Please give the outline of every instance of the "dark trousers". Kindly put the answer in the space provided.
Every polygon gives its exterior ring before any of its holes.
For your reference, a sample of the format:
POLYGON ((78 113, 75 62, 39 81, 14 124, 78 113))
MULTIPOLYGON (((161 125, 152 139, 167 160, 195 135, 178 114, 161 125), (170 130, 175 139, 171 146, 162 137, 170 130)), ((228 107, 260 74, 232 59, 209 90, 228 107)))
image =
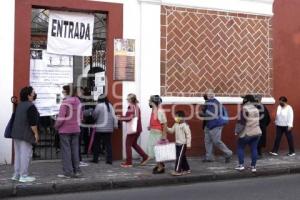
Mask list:
POLYGON ((186 144, 176 144, 176 154, 175 171, 177 172, 181 172, 190 170, 189 164, 188 164, 186 156, 186 144))
POLYGON ((246 145, 249 145, 251 149, 251 160, 252 158, 251 166, 256 166, 257 158, 257 147, 260 137, 261 136, 251 137, 247 137, 246 135, 246 137, 238 139, 238 155, 239 163, 240 165, 244 165, 244 152, 246 145))
POLYGON ((98 162, 99 156, 100 154, 101 142, 103 142, 105 147, 106 153, 106 162, 112 163, 112 140, 111 142, 112 133, 104 132, 96 132, 94 138, 93 147, 92 145, 93 153, 93 160, 97 162, 98 162))
POLYGON ((294 148, 293 137, 292 132, 288 130, 288 127, 276 126, 276 137, 272 152, 278 153, 276 152, 278 152, 281 140, 283 134, 285 133, 288 143, 289 147, 289 152, 290 154, 295 152, 294 148))
POLYGON ((133 134, 128 134, 126 137, 126 164, 132 165, 132 149, 130 148, 134 148, 134 149, 145 161, 148 157, 148 156, 143 150, 137 143, 137 141, 140 135, 140 133, 137 133, 133 134))
POLYGON ((91 128, 87 127, 83 127, 79 128, 81 129, 79 140, 79 153, 80 161, 82 161, 82 142, 84 146, 83 154, 87 154, 88 150, 89 143, 90 137, 92 130, 91 132, 91 128))
POLYGON ((262 133, 262 134, 258 143, 257 150, 259 156, 262 156, 262 148, 266 147, 266 143, 267 137, 266 138, 267 133, 265 132, 267 132, 267 128, 264 126, 265 127, 260 126, 262 133))
POLYGON ((78 152, 79 144, 78 139, 79 141, 79 133, 76 133, 72 134, 60 134, 60 143, 62 156, 63 170, 64 174, 67 175, 71 175, 74 173, 81 172, 80 168, 79 167, 79 157, 78 152))

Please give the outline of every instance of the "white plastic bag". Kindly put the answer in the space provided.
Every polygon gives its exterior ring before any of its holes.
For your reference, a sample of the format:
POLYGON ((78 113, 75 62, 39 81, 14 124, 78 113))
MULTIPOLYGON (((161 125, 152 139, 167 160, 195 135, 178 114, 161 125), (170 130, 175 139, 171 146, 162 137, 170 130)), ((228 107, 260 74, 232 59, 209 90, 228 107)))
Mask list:
POLYGON ((154 150, 156 162, 160 162, 171 161, 176 160, 176 148, 175 143, 171 143, 165 142, 167 143, 160 143, 154 146, 154 150))

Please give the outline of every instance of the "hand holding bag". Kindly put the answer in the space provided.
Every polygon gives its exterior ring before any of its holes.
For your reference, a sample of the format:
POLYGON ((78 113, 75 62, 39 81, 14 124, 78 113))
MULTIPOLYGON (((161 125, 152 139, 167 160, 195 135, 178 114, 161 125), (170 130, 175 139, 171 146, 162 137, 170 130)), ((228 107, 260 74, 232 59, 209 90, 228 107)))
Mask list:
POLYGON ((134 117, 130 120, 132 121, 127 122, 126 125, 126 133, 129 134, 135 134, 137 132, 138 118, 137 112, 136 109, 137 111, 136 107, 134 107, 135 111, 134 117))

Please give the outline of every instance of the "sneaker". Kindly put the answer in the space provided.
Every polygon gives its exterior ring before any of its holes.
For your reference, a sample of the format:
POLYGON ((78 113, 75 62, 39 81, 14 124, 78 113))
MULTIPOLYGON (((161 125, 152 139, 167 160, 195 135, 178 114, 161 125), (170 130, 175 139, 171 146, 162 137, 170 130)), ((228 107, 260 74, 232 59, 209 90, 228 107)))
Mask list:
POLYGON ((112 161, 106 161, 106 164, 111 165, 112 165, 112 161))
POLYGON ((89 166, 89 164, 84 162, 80 162, 79 165, 79 167, 85 167, 89 166))
POLYGON ((174 171, 174 172, 171 173, 172 176, 182 176, 183 174, 184 173, 174 171))
POLYGON ((289 153, 286 155, 291 157, 296 155, 296 153, 289 153))
POLYGON ((147 158, 148 159, 143 160, 140 164, 141 166, 145 166, 150 159, 151 159, 149 155, 147 158))
POLYGON ((19 181, 20 177, 20 175, 12 175, 14 176, 10 179, 14 181, 19 181))
POLYGON ((130 168, 134 166, 131 164, 123 163, 122 162, 120 166, 123 168, 130 168))
POLYGON ((165 168, 163 168, 155 167, 153 170, 153 174, 160 174, 165 173, 165 168))
POLYGON ((245 167, 242 165, 240 165, 236 167, 235 170, 241 171, 245 170, 245 167))
POLYGON ((274 156, 278 156, 278 153, 273 152, 269 152, 270 154, 274 156))
POLYGON ((56 176, 59 178, 64 178, 69 179, 73 177, 70 175, 69 175, 60 174, 56 176))
POLYGON ((36 180, 36 178, 35 177, 27 176, 22 176, 19 178, 19 182, 23 183, 32 182, 36 180))
POLYGON ((225 163, 230 163, 231 159, 231 155, 230 157, 226 157, 225 159, 225 163))
POLYGON ((191 174, 191 170, 186 170, 188 171, 183 171, 182 174, 184 175, 191 174))
POLYGON ((252 166, 251 169, 252 174, 253 173, 257 172, 257 170, 255 166, 252 166))
POLYGON ((82 172, 76 172, 74 175, 75 178, 80 178, 82 176, 82 172))

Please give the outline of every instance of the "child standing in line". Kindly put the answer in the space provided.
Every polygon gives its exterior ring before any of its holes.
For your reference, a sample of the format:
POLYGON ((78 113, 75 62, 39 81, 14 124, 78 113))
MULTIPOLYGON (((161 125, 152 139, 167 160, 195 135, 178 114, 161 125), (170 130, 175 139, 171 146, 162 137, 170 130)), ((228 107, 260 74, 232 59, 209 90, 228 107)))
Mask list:
POLYGON ((186 114, 182 111, 177 111, 175 114, 175 123, 172 128, 168 128, 168 132, 171 133, 175 133, 176 147, 176 154, 175 171, 171 174, 174 176, 179 176, 184 175, 192 173, 191 172, 186 156, 186 150, 187 148, 191 148, 191 132, 188 124, 184 121, 185 115, 186 114))

